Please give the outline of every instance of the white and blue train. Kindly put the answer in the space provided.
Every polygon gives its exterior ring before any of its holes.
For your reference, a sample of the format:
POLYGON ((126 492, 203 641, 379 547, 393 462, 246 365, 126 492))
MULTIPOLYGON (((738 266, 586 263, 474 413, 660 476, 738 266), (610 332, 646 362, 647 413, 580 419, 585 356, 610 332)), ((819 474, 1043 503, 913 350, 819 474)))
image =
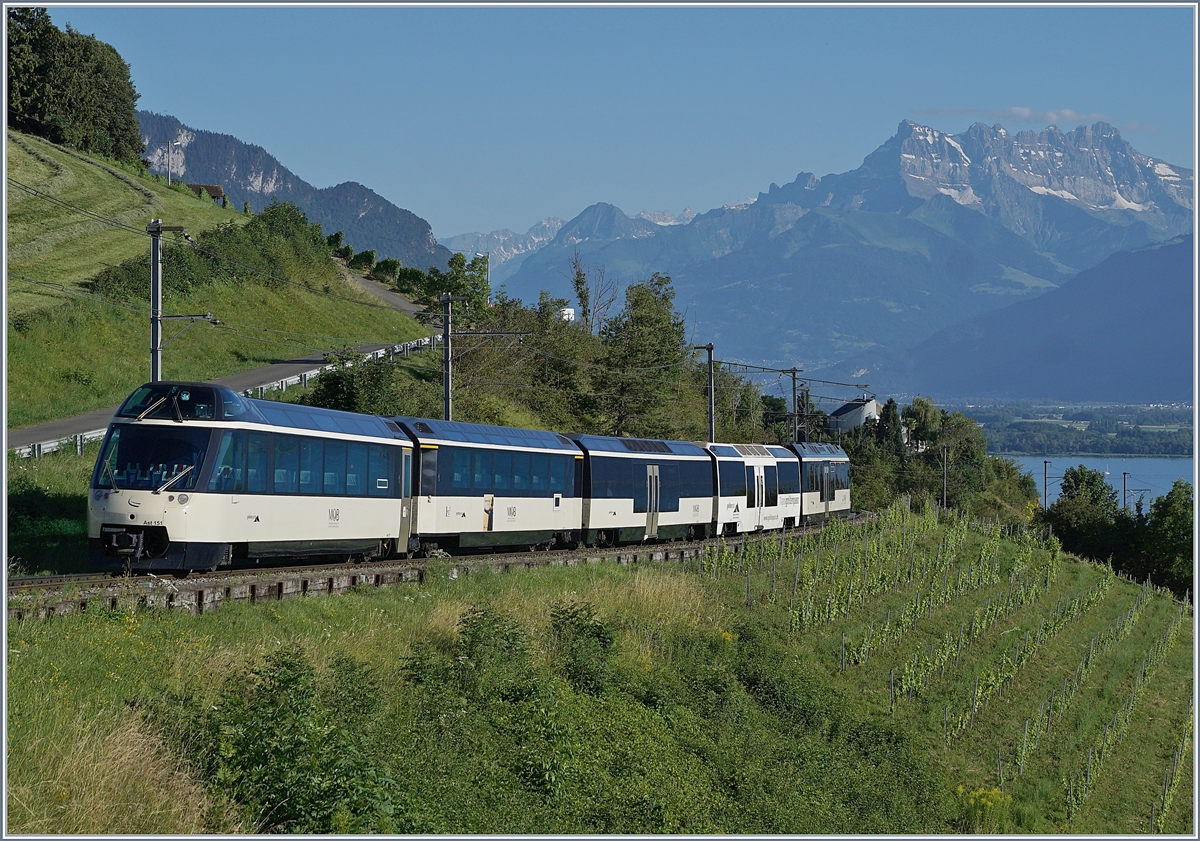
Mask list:
POLYGON ((788 446, 652 440, 548 432, 418 418, 372 416, 248 398, 213 383, 156 382, 141 386, 123 403, 110 424, 93 475, 87 511, 92 565, 113 570, 205 570, 256 559, 322 557, 343 560, 490 549, 620 545, 660 540, 687 540, 793 527, 803 522, 850 512, 849 460, 839 446, 805 443, 788 446))

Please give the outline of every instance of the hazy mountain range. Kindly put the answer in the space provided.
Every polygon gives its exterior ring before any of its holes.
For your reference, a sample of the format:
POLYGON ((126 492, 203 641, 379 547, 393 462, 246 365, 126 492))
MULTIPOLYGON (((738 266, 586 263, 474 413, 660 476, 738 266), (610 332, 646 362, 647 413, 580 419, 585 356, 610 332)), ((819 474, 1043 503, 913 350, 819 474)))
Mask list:
POLYGON ((167 174, 167 142, 176 142, 180 145, 171 149, 171 172, 188 183, 220 184, 235 208, 241 209, 246 200, 256 213, 275 199, 294 202, 312 222, 320 223, 327 234, 340 230, 356 251, 375 249, 379 259, 392 256, 406 265, 424 269, 433 264, 445 268, 451 251, 438 244, 428 223, 417 215, 399 207, 358 182, 347 182, 320 190, 294 174, 262 147, 246 143, 232 136, 188 127, 174 117, 138 110, 141 135, 152 172, 167 174))
MULTIPOLYGON (((1192 171, 1140 154, 1105 122, 1072 130, 1010 133, 1001 126, 976 125, 955 136, 904 120, 895 135, 871 153, 857 170, 820 177, 804 172, 784 187, 773 184, 751 203, 710 210, 684 225, 660 226, 600 202, 563 225, 554 239, 526 258, 507 283, 511 295, 533 300, 542 287, 568 297, 567 264, 577 248, 586 266, 604 266, 608 277, 626 282, 658 271, 671 274, 698 341, 714 341, 723 358, 788 366, 796 362, 812 373, 853 357, 862 369, 874 357, 885 359, 967 319, 1043 295, 1111 255, 1192 233, 1192 171)), ((894 367, 875 365, 872 386, 886 390, 901 384, 887 380, 894 367)), ((904 382, 914 390, 924 389, 917 372, 904 382)), ((1190 357, 1164 363, 1191 366, 1190 357)))
POLYGON ((541 289, 569 299, 570 260, 577 251, 588 269, 603 267, 607 278, 622 284, 660 272, 671 275, 696 342, 714 341, 720 358, 787 367, 796 363, 814 376, 867 382, 879 393, 934 393, 940 398, 986 396, 1121 400, 1191 399, 1191 319, 1194 278, 1190 247, 1194 222, 1193 171, 1141 154, 1103 121, 1064 132, 1053 126, 1039 133, 978 124, 951 135, 907 120, 855 170, 819 177, 807 171, 748 200, 699 213, 654 211, 629 215, 609 203, 595 203, 567 222, 551 216, 519 235, 511 230, 453 235, 438 242, 425 221, 353 181, 320 190, 298 178, 266 151, 226 135, 187 128, 172 117, 138 112, 152 169, 166 172, 166 141, 179 141, 172 170, 192 183, 221 183, 234 202, 260 209, 274 196, 294 201, 328 231, 340 230, 357 250, 368 248, 412 266, 444 265, 452 250, 491 254, 493 287, 505 285, 510 296, 535 301, 541 289), (1119 344, 1133 369, 1154 374, 1115 376, 1103 353, 1119 344), (1101 334, 1089 353, 1087 331, 1101 334))
MULTIPOLYGON (((559 217, 549 217, 533 225, 525 234, 518 234, 509 229, 500 229, 487 234, 472 232, 439 239, 439 243, 454 251, 460 251, 467 254, 487 253, 491 262, 491 278, 493 286, 504 283, 516 273, 525 258, 553 240, 564 223, 559 217)), ((663 226, 688 224, 697 215, 689 206, 677 216, 669 211, 643 211, 630 218, 650 222, 656 225, 663 226)))
POLYGON ((980 315, 946 328, 910 348, 859 355, 824 371, 823 378, 866 381, 884 386, 887 393, 920 393, 986 399, 1038 399, 1113 402, 1187 402, 1193 399, 1193 348, 1192 335, 1194 280, 1193 234, 1131 251, 1119 252, 1039 297, 980 315))

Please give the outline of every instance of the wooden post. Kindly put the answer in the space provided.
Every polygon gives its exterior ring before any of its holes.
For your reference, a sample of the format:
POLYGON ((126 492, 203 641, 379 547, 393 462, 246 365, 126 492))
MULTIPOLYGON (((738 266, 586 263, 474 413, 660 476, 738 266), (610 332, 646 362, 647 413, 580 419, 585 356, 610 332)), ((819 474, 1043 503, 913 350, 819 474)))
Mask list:
POLYGON ((1023 739, 1021 753, 1021 758, 1018 771, 1019 775, 1023 774, 1024 761, 1027 753, 1027 745, 1030 720, 1027 718, 1025 722, 1023 739))

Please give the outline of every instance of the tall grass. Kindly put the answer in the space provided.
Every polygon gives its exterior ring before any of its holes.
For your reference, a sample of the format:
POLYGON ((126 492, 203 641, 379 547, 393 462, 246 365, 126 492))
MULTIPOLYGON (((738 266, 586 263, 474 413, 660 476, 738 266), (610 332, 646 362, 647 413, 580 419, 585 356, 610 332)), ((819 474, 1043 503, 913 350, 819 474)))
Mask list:
POLYGON ((88 550, 86 526, 86 505, 91 473, 99 452, 101 441, 87 443, 81 456, 68 446, 39 458, 22 458, 10 452, 7 456, 6 526, 8 537, 7 567, 10 575, 49 573, 62 574, 87 571, 88 567, 88 550))
MULTIPOLYGON (((31 751, 58 717, 73 734, 72 714, 89 727, 143 728, 173 756, 162 773, 205 792, 202 826, 281 831, 695 833, 1050 832, 1067 829, 1062 779, 1129 695, 1141 657, 1177 609, 1155 592, 1080 680, 1076 699, 1016 775, 1014 752, 1026 720, 1088 651, 1088 643, 1132 605, 1143 591, 1100 568, 1064 558, 1049 590, 994 625, 911 700, 892 705, 886 676, 993 596, 970 591, 858 666, 842 670, 836 657, 842 633, 877 615, 890 590, 855 603, 845 617, 798 632, 791 625, 788 603, 798 553, 815 565, 817 545, 769 539, 715 566, 597 564, 450 578, 444 561, 431 564, 423 586, 228 607, 193 619, 168 613, 88 614, 12 624, 9 630, 10 744, 31 751), (944 710, 1057 606, 1107 580, 1108 593, 1062 627, 979 708, 968 738, 944 741, 944 710)), ((1191 665, 1177 642, 1145 685, 1072 828, 1094 832, 1129 831, 1128 810, 1104 807, 1106 792, 1128 787, 1142 823, 1178 742, 1191 665)), ((836 581, 879 567, 879 547, 907 548, 918 523, 902 517, 890 525, 831 529, 821 550, 821 581, 837 555, 836 581)), ((28 763, 14 766, 10 785, 30 815, 66 817, 28 763)), ((1002 579, 1033 572, 1050 559, 1003 539, 995 552, 1002 579)), ((991 532, 972 524, 963 541, 963 563, 975 563, 991 532)), ((934 552, 958 526, 944 523, 921 532, 934 552)), ((1190 821, 1190 813, 1177 795, 1167 820, 1190 821)), ((134 776, 158 780, 149 768, 134 776)), ((1188 762, 1177 776, 1191 780, 1188 762)))

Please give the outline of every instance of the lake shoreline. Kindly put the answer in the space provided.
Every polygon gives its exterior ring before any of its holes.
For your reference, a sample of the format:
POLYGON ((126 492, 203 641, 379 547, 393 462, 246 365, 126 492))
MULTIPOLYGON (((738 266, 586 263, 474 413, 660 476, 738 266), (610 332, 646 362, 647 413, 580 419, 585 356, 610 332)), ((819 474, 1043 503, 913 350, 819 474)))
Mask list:
POLYGON ((1160 454, 1140 453, 1136 454, 1114 453, 1092 453, 1080 452, 1047 454, 1032 452, 994 452, 988 451, 986 455, 996 457, 1030 458, 1041 457, 1052 459, 1071 458, 1078 458, 1101 459, 1105 458, 1116 459, 1194 459, 1194 454, 1160 454))

